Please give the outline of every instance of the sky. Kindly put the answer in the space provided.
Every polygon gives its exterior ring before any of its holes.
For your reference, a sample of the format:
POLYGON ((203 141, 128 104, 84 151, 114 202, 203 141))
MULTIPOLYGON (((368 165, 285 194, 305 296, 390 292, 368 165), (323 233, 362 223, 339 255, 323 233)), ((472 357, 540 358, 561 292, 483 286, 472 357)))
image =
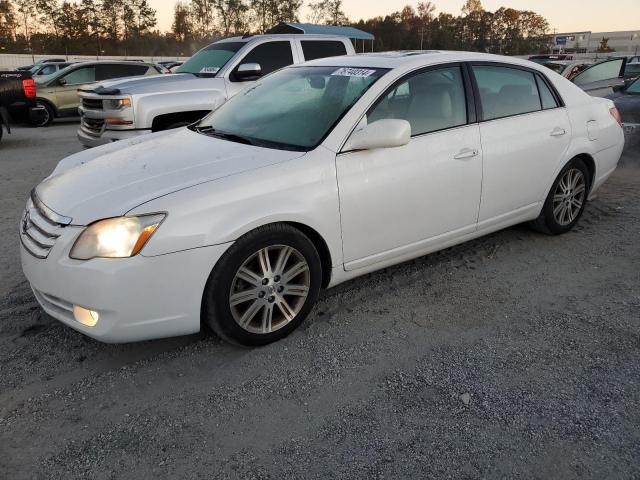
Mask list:
MULTIPOLYGON (((549 21, 552 31, 559 33, 565 32, 588 31, 594 32, 624 30, 640 30, 640 0, 481 0, 485 9, 493 11, 503 6, 523 10, 531 10, 542 15, 549 21)), ((418 0, 343 0, 344 11, 350 19, 356 21, 362 18, 370 18, 376 16, 383 16, 389 13, 400 10, 407 4, 416 7, 418 0)), ((175 0, 149 0, 153 7, 157 10, 158 24, 161 31, 170 30, 175 0)), ((432 0, 436 7, 436 13, 442 12, 459 14, 464 0, 432 0)), ((303 6, 300 21, 306 21, 307 11, 303 6)), ((304 0, 306 4, 318 0, 304 0)))

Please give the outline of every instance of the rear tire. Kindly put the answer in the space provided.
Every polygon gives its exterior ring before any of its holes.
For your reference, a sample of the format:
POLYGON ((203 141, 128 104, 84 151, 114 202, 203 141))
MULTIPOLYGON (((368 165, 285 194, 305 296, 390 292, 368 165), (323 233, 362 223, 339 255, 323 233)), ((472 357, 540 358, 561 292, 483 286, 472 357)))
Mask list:
POLYGON ((322 279, 322 269, 319 255, 313 243, 300 231, 286 224, 275 224, 261 227, 241 237, 227 250, 211 273, 205 288, 202 304, 202 322, 206 324, 220 337, 228 342, 249 346, 265 345, 284 338, 300 325, 308 315, 317 299, 322 279))
POLYGON ((55 117, 55 113, 52 108, 47 102, 37 101, 36 104, 39 107, 43 107, 45 110, 45 114, 41 121, 32 123, 37 127, 46 127, 50 125, 55 117))
POLYGON ((568 232, 577 224, 585 208, 591 183, 591 175, 585 163, 580 158, 573 158, 561 171, 554 182, 546 199, 539 217, 529 225, 534 229, 550 235, 556 235, 568 232))

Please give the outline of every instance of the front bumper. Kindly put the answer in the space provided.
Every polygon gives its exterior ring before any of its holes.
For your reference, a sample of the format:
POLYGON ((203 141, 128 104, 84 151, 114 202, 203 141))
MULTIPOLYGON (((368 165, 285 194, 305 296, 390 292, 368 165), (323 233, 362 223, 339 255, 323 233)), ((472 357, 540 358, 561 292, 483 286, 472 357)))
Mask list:
POLYGON ((63 323, 95 339, 110 343, 132 342, 194 333, 200 331, 200 311, 203 291, 211 270, 230 244, 211 246, 151 257, 146 257, 141 254, 127 259, 94 259, 87 261, 80 261, 69 258, 69 250, 82 228, 69 226, 62 229, 61 234, 45 259, 35 258, 21 244, 21 260, 23 270, 39 303, 46 312, 63 323), (99 320, 95 326, 85 326, 75 319, 73 313, 74 304, 99 312, 99 320))
POLYGON ((78 140, 86 147, 94 147, 110 143, 121 140, 124 140, 137 137, 144 134, 151 133, 151 129, 131 130, 103 130, 99 136, 88 133, 81 127, 77 131, 78 140))

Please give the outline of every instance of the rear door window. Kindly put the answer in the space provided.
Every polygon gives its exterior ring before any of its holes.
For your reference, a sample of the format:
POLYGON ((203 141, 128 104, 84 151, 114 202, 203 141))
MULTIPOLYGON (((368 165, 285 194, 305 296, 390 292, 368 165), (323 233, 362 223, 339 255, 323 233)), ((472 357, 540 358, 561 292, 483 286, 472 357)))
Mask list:
POLYGON ((276 70, 293 64, 293 58, 290 41, 275 41, 261 44, 257 46, 245 56, 239 65, 249 63, 255 63, 260 64, 262 75, 266 75, 276 70))
POLYGON ((555 108, 559 106, 557 101, 555 97, 547 84, 540 75, 536 75, 536 79, 540 95, 540 99, 542 104, 542 109, 550 109, 555 108))
POLYGON ((541 110, 541 102, 534 74, 529 71, 510 67, 475 65, 472 69, 478 85, 484 120, 489 120, 537 111, 541 110))
POLYGON ((89 83, 96 81, 96 71, 94 66, 84 67, 78 68, 69 73, 63 77, 66 85, 73 85, 89 83))
POLYGON ((304 57, 306 61, 322 58, 346 55, 347 51, 345 46, 342 42, 336 41, 313 41, 310 40, 306 41, 301 41, 302 48, 304 57))

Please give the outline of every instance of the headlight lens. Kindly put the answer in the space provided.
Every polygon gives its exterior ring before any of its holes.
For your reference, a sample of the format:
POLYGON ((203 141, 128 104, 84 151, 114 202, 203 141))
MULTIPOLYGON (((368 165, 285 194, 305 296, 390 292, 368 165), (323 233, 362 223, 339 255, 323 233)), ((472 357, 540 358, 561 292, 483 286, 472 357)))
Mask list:
POLYGON ((124 108, 131 107, 131 98, 123 98, 121 99, 107 99, 103 100, 103 105, 105 109, 110 110, 119 110, 124 108))
POLYGON ((70 253, 71 258, 81 260, 87 260, 98 257, 109 258, 121 258, 132 257, 140 251, 162 222, 166 214, 152 214, 150 215, 112 218, 98 221, 88 226, 80 235, 73 246, 70 253))

